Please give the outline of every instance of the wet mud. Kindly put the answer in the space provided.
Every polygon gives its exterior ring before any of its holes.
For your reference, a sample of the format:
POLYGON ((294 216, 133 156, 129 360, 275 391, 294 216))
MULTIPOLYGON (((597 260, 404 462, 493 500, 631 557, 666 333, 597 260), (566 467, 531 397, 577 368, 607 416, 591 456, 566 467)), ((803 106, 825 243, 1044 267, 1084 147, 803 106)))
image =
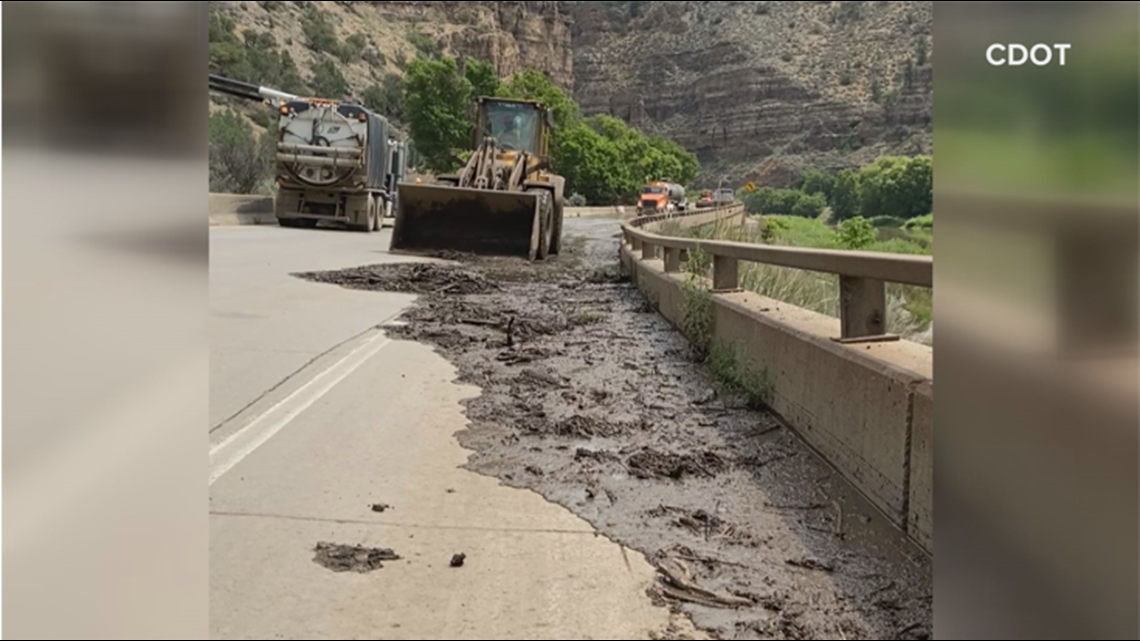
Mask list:
POLYGON ((380 548, 368 548, 357 546, 340 545, 322 542, 315 547, 314 561, 329 570, 336 572, 348 572, 367 573, 384 568, 383 563, 401 559, 393 550, 380 548))
POLYGON ((545 264, 448 254, 449 264, 376 266, 302 277, 357 288, 420 293, 420 299, 389 332, 399 338, 429 343, 458 367, 460 381, 481 387, 481 394, 465 404, 469 425, 458 437, 472 453, 467 467, 516 487, 530 489, 578 514, 611 540, 643 553, 658 569, 658 581, 649 591, 658 604, 687 614, 699 628, 721 639, 927 639, 932 629, 932 569, 929 561, 771 412, 749 409, 748 400, 723 391, 686 342, 618 273, 616 225, 568 220, 563 255, 545 264))

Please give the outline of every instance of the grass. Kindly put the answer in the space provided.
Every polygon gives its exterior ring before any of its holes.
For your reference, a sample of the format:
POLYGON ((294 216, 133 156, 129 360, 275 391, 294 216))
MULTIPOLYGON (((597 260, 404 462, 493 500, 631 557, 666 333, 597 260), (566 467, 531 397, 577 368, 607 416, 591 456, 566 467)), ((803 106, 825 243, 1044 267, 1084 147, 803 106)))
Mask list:
POLYGON ((698 357, 703 359, 709 356, 711 346, 710 344, 713 327, 713 315, 711 301, 711 295, 706 278, 707 267, 702 271, 700 264, 711 264, 711 257, 698 249, 690 253, 689 269, 686 280, 682 285, 682 331, 691 342, 698 357), (702 256, 707 257, 707 262, 700 260, 702 256))
POLYGON ((682 285, 682 331, 690 341, 697 357, 708 364, 720 387, 727 392, 743 395, 752 409, 763 408, 769 404, 772 390, 767 371, 749 366, 741 356, 739 349, 733 349, 721 341, 712 339, 714 319, 712 308, 712 298, 707 279, 707 274, 713 257, 709 254, 698 249, 691 252, 685 280, 682 285))
MULTIPOLYGON (((741 287, 779 301, 833 317, 839 317, 839 279, 834 275, 754 263, 740 263, 741 287)), ((751 231, 738 226, 716 228, 712 226, 686 230, 676 223, 662 227, 662 234, 699 238, 825 249, 844 249, 835 230, 822 220, 787 216, 765 216, 765 231, 751 231)), ((930 344, 929 332, 933 316, 932 289, 888 283, 888 330, 918 342, 930 344)), ((696 275, 707 275, 712 258, 706 252, 691 252, 688 268, 690 277, 685 285, 684 330, 696 345, 695 335, 711 328, 711 315, 706 320, 707 286, 694 284, 696 275)), ((932 226, 927 230, 916 224, 914 230, 895 228, 878 229, 879 238, 863 251, 925 255, 932 254, 933 237, 932 226)), ((697 347, 710 355, 713 347, 706 343, 697 347)))
POLYGON ((753 409, 761 409, 771 404, 772 385, 766 369, 752 367, 748 365, 738 349, 734 349, 721 341, 715 341, 710 351, 708 363, 721 388, 731 393, 740 394, 746 398, 748 406, 753 409))

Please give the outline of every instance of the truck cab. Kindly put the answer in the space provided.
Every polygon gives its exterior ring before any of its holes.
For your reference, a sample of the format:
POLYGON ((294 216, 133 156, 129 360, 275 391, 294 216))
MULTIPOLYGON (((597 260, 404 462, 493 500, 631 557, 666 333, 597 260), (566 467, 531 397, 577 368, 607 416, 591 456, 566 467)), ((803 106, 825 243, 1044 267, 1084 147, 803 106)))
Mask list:
POLYGON ((638 205, 638 211, 643 215, 648 215, 667 212, 670 204, 669 199, 669 186, 663 183, 651 183, 644 186, 641 193, 638 205))

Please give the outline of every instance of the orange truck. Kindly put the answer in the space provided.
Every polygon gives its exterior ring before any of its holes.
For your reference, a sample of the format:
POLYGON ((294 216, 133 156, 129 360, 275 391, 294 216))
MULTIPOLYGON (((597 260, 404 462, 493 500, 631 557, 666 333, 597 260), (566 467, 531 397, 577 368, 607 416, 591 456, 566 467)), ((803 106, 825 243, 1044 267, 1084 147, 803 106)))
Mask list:
POLYGON ((638 203, 638 214, 642 216, 683 211, 687 208, 687 204, 684 188, 679 185, 663 181, 648 182, 643 188, 638 203))

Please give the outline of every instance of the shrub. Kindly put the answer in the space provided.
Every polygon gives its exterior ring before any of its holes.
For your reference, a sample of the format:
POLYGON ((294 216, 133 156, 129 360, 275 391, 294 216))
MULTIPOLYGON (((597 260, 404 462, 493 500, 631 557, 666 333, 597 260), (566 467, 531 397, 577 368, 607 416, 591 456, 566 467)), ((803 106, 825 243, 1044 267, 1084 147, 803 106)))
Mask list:
POLYGON ((362 59, 367 42, 366 37, 362 34, 357 33, 348 37, 344 43, 338 47, 337 56, 342 62, 347 63, 362 59))
POLYGON ((427 58, 436 58, 440 56, 442 52, 437 42, 430 36, 418 30, 413 30, 409 36, 409 40, 420 56, 427 58))
POLYGON ((749 194, 745 194, 743 198, 748 213, 774 215, 785 215, 790 214, 802 196, 802 192, 792 189, 777 189, 769 187, 763 187, 749 194))
POLYGON ((838 227, 837 232, 839 243, 844 249, 859 250, 866 248, 877 241, 877 233, 869 221, 860 216, 842 222, 838 227))
POLYGON ((588 202, 585 196, 579 193, 575 192, 566 200, 566 204, 572 207, 582 207, 586 206, 588 202))
POLYGON ((905 222, 902 228, 909 230, 922 230, 926 231, 933 230, 933 214, 926 214, 926 215, 915 217, 905 222))
POLYGON ((862 1, 845 0, 840 3, 833 15, 833 20, 839 24, 844 25, 862 18, 863 12, 862 1))
POLYGON ((351 89, 347 80, 340 71, 339 67, 333 60, 326 58, 313 67, 313 75, 310 83, 318 97, 337 100, 347 97, 351 89))
POLYGON ((261 143, 255 136, 251 125, 239 114, 229 109, 210 115, 208 122, 209 183, 210 192, 244 194, 255 193, 268 177, 271 166, 268 162, 261 143))
POLYGON ((329 20, 324 11, 319 8, 313 7, 302 19, 302 30, 311 48, 317 51, 338 55, 340 48, 334 25, 329 20))
POLYGON ((892 216, 875 216, 867 219, 870 224, 877 229, 883 229, 888 228, 899 229, 903 228, 907 221, 901 218, 892 216))
POLYGON ((709 365, 721 387, 729 393, 742 395, 751 409, 760 409, 768 405, 772 389, 766 370, 748 366, 740 349, 733 349, 718 339, 711 346, 708 356, 709 365))
POLYGON ((268 128, 272 126, 273 122, 273 118, 270 112, 265 109, 257 109, 250 114, 250 119, 256 124, 264 128, 268 128))

